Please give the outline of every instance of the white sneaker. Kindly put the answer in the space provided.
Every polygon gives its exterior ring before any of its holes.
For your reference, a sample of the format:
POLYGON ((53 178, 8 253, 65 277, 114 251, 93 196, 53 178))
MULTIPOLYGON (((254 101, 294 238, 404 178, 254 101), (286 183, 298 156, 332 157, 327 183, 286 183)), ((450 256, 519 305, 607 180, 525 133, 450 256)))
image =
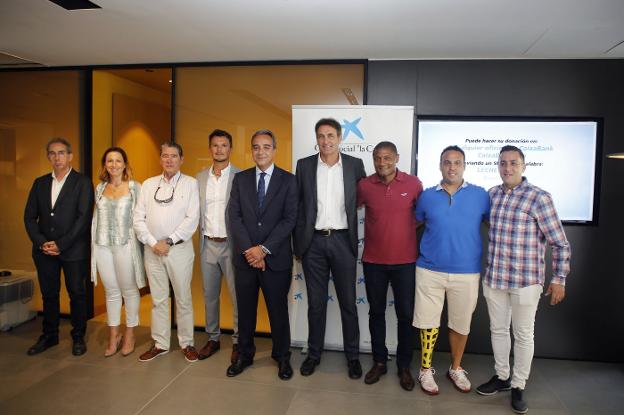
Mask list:
POLYGON ((452 382, 457 390, 464 393, 467 393, 471 391, 471 384, 469 380, 466 375, 469 373, 459 367, 454 370, 450 367, 448 371, 447 376, 452 382))
POLYGON ((433 377, 435 373, 434 367, 426 369, 421 368, 419 373, 418 380, 421 386, 421 389, 426 393, 430 395, 437 395, 439 392, 438 386, 435 381, 433 377))

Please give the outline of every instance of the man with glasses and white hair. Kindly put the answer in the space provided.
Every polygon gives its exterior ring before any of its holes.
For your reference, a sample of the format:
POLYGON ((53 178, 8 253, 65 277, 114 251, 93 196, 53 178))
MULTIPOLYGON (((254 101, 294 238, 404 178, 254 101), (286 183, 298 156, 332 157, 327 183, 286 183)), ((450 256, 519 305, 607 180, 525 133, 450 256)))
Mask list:
POLYGON ((171 324, 170 320, 169 281, 175 293, 178 340, 186 361, 193 362, 198 360, 198 354, 194 347, 193 331, 194 327, 191 285, 193 270, 194 252, 192 236, 197 227, 199 219, 199 193, 196 179, 181 173, 180 168, 183 162, 183 149, 178 143, 168 142, 161 145, 160 161, 163 171, 161 175, 149 178, 143 183, 142 190, 134 211, 133 225, 138 238, 145 246, 144 260, 152 298, 151 334, 154 342, 153 346, 138 358, 143 363, 169 352, 171 324))

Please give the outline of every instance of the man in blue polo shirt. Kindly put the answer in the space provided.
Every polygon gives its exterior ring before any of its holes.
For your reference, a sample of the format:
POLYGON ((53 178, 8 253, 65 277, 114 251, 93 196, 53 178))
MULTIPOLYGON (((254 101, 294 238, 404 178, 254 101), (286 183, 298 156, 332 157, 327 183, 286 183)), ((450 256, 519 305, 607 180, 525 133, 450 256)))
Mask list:
POLYGON ((471 391, 471 384, 461 366, 461 362, 470 329, 471 319, 477 302, 482 250, 480 224, 489 218, 490 205, 488 193, 483 188, 464 182, 463 177, 465 166, 465 154, 459 146, 449 146, 442 151, 440 161, 442 180, 437 186, 426 189, 419 198, 415 212, 417 221, 425 224, 425 230, 421 241, 420 256, 417 261, 415 305, 413 325, 420 329, 422 352, 421 370, 418 379, 424 392, 435 396, 439 391, 433 376, 435 372, 432 366, 432 354, 439 330, 445 296, 448 303, 448 318, 449 338, 452 363, 446 375, 460 392, 471 391))

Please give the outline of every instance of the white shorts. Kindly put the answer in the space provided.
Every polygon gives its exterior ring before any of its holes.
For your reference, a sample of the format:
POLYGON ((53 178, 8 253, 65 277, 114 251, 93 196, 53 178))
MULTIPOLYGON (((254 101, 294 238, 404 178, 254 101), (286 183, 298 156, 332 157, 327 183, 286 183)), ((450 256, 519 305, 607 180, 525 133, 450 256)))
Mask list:
POLYGON ((416 266, 416 281, 415 304, 413 326, 422 329, 427 329, 440 327, 440 320, 446 295, 448 306, 448 327, 459 334, 468 335, 470 331, 471 319, 477 303, 480 277, 480 273, 468 274, 453 274, 433 271, 416 266))

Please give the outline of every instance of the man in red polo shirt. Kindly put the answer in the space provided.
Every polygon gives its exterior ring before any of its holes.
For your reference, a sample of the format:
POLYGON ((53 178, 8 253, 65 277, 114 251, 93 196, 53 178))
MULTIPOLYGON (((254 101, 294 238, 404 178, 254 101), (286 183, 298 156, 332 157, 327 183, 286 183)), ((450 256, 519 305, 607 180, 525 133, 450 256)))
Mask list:
POLYGON ((392 286, 394 297, 394 307, 397 315, 398 330, 397 365, 401 388, 412 391, 415 383, 410 371, 414 345, 412 323, 415 287, 415 263, 418 255, 416 232, 417 224, 413 213, 416 202, 423 189, 421 181, 416 177, 398 170, 396 166, 399 159, 396 146, 390 142, 384 141, 377 144, 373 151, 373 160, 376 173, 358 182, 358 205, 365 205, 365 228, 364 251, 362 257, 367 296, 370 308, 369 321, 374 364, 365 377, 365 384, 375 384, 387 371, 388 351, 385 344, 386 325, 385 319, 388 285, 392 286))

